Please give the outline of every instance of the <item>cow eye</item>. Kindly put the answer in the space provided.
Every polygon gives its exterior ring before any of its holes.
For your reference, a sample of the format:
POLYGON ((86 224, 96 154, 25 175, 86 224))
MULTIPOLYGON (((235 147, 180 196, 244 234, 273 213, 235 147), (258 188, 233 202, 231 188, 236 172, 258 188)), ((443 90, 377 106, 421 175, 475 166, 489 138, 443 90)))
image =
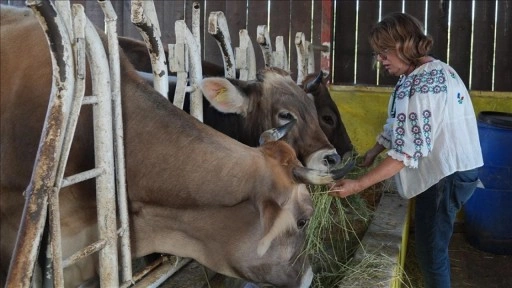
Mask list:
POLYGON ((326 115, 322 116, 322 118, 323 122, 329 125, 329 126, 333 126, 334 125, 334 121, 333 117, 332 117, 328 115, 326 115))
POLYGON ((294 119, 295 118, 292 113, 288 112, 280 112, 278 115, 279 119, 281 120, 285 120, 289 121, 294 119))
POLYGON ((298 229, 302 230, 308 223, 308 219, 300 219, 297 221, 297 225, 298 229))

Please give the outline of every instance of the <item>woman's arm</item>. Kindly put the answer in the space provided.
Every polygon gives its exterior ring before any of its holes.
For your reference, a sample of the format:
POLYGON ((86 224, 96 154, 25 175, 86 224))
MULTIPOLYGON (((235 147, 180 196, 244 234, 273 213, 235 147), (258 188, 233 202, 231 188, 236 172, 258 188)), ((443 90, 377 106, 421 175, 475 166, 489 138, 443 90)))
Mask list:
POLYGON ((339 180, 331 187, 330 191, 330 195, 340 197, 344 197, 361 192, 363 190, 396 174, 405 166, 403 162, 392 158, 393 157, 388 156, 376 167, 358 179, 343 179, 339 180))

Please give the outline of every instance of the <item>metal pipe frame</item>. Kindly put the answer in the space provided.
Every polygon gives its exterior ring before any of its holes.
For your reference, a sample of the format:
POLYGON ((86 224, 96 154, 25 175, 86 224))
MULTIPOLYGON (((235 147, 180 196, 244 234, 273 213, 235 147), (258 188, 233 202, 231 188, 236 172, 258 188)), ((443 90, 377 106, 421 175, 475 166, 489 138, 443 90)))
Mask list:
POLYGON ((231 44, 231 40, 226 18, 222 11, 212 11, 209 16, 208 27, 208 31, 215 39, 223 56, 223 60, 225 73, 225 78, 236 78, 235 64, 233 50, 231 44))
POLYGON ((52 88, 48 108, 30 183, 26 191, 26 201, 17 238, 16 246, 13 252, 6 283, 6 287, 29 287, 43 231, 48 210, 48 198, 55 186, 56 180, 58 160, 61 154, 71 102, 74 84, 73 53, 64 23, 57 13, 53 4, 48 1, 27 0, 27 5, 31 8, 44 31, 49 45, 53 71, 53 77, 52 88))
POLYGON ((91 71, 91 79, 94 84, 92 88, 93 94, 98 96, 98 103, 93 106, 95 149, 95 157, 96 167, 104 168, 105 172, 96 179, 98 226, 99 238, 107 241, 106 245, 99 253, 99 260, 100 283, 102 287, 119 287, 118 271, 116 213, 116 199, 115 190, 114 167, 112 104, 109 67, 107 58, 104 47, 98 34, 95 28, 91 22, 87 19, 85 32, 86 40, 86 50, 91 71))
POLYGON ((235 56, 236 68, 239 69, 239 79, 247 81, 248 80, 256 80, 256 62, 254 48, 251 40, 246 29, 239 29, 239 47, 235 47, 235 56))
POLYGON ((259 45, 263 54, 264 61, 266 67, 270 67, 272 64, 272 47, 270 38, 267 26, 265 25, 258 25, 257 28, 257 42, 259 45))
POLYGON ((126 177, 125 156, 122 113, 120 67, 119 58, 119 50, 117 28, 117 16, 113 7, 110 1, 98 0, 99 3, 105 15, 105 28, 108 38, 109 63, 110 69, 113 122, 113 131, 115 171, 118 210, 120 227, 119 231, 120 243, 121 272, 122 282, 132 281, 132 272, 131 251, 127 193, 126 188, 126 177))
POLYGON ((166 59, 161 38, 161 32, 155 9, 154 3, 153 1, 133 0, 131 2, 131 20, 143 38, 148 49, 152 65, 154 77, 154 88, 165 97, 168 98, 168 84, 167 59, 166 59))

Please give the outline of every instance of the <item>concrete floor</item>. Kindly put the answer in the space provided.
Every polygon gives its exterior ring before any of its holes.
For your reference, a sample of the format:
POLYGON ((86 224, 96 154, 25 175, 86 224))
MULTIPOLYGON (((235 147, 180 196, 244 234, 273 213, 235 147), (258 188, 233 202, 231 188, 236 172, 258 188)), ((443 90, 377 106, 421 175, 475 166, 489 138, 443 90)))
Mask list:
MULTIPOLYGON (((456 228, 456 233, 453 235, 449 250, 451 262, 451 266, 452 288, 471 288, 469 287, 501 288, 512 287, 512 255, 497 255, 482 251, 470 245, 465 238, 462 227, 456 228)), ((407 256, 405 266, 405 270, 411 283, 407 283, 401 287, 420 288, 424 288, 418 266, 414 258, 414 236, 412 232, 409 237, 407 256)))
POLYGON ((479 250, 470 245, 466 240, 463 233, 457 233, 453 235, 450 251, 452 282, 452 288, 475 287, 498 288, 512 287, 512 255, 496 255, 479 250))

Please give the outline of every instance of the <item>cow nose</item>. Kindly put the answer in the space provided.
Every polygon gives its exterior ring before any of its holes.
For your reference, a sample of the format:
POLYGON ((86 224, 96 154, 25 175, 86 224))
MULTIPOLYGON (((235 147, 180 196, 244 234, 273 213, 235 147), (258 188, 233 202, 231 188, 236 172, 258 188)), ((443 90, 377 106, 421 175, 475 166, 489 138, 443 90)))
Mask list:
POLYGON ((325 156, 324 159, 328 167, 329 166, 335 166, 340 163, 341 159, 340 155, 336 154, 329 154, 325 156))

